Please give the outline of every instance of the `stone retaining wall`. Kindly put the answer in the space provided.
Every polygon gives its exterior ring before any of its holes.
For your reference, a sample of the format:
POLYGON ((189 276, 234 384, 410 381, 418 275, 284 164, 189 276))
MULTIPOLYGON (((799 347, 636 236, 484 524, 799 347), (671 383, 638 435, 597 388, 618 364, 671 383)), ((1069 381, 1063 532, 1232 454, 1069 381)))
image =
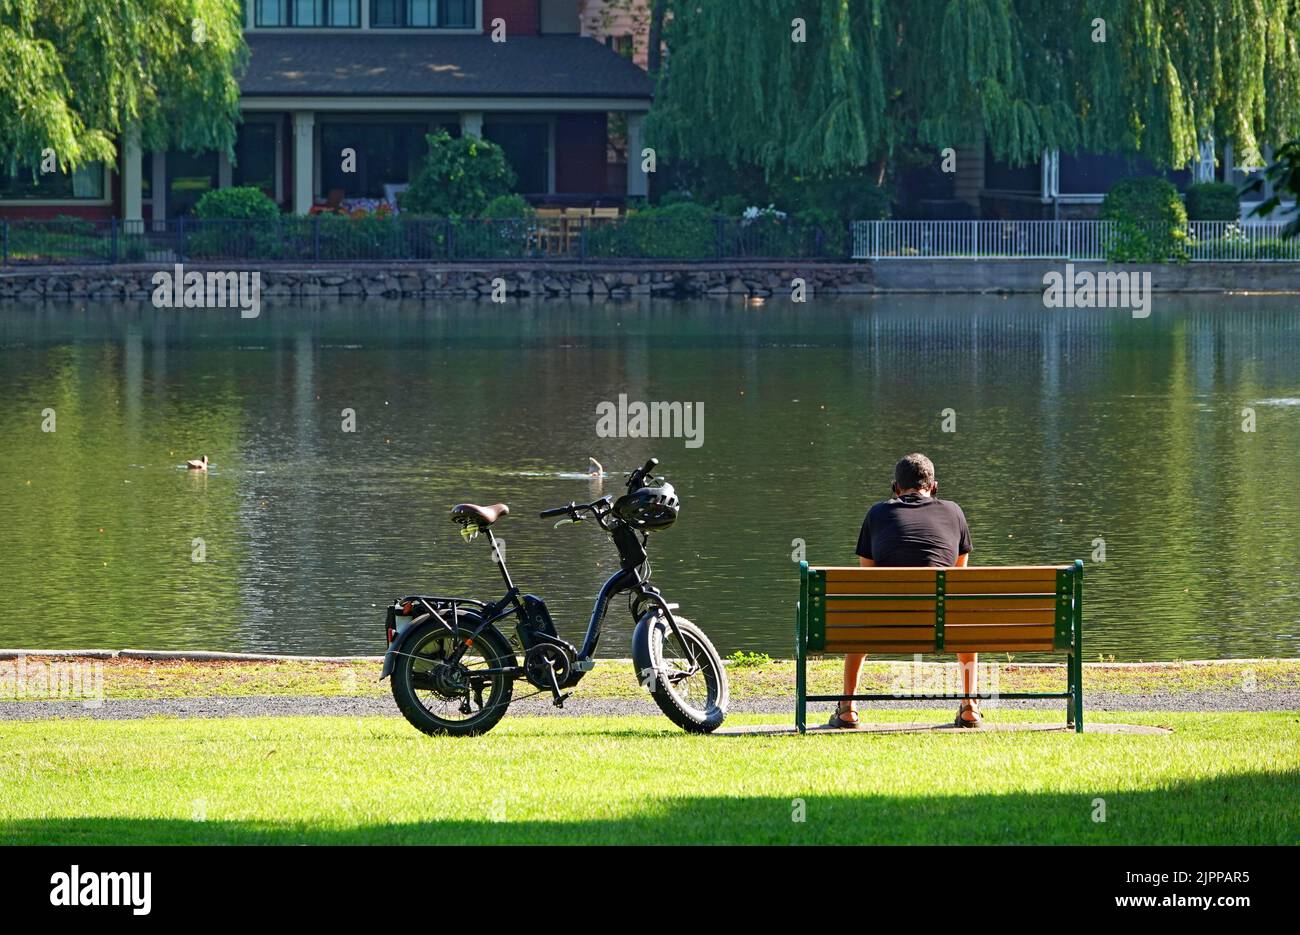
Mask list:
MULTIPOLYGON (((678 266, 602 267, 557 265, 441 266, 382 264, 335 267, 244 267, 261 273, 262 298, 291 297, 387 298, 432 297, 490 297, 498 277, 510 296, 585 296, 606 297, 661 296, 667 298, 739 295, 765 297, 779 292, 788 295, 796 278, 804 279, 809 294, 873 291, 870 264, 787 264, 754 266, 684 265, 678 266)), ((154 289, 151 279, 159 266, 76 267, 0 270, 0 300, 123 299, 149 299, 154 289)), ((185 264, 184 271, 237 270, 237 267, 185 264)))
MULTIPOLYGON (((490 297, 497 277, 504 281, 508 295, 538 297, 591 296, 600 298, 651 297, 675 298, 743 296, 754 297, 789 296, 795 278, 806 281, 808 295, 887 293, 1042 293, 1045 272, 1065 270, 1064 260, 894 260, 836 263, 781 261, 762 263, 593 264, 523 263, 439 265, 386 263, 310 267, 246 266, 261 273, 262 298, 335 298, 490 297)), ((158 265, 10 268, 0 270, 0 300, 149 299, 158 265)), ((1150 270, 1155 292, 1300 292, 1300 262, 1121 265, 1126 270, 1150 270)), ((186 263, 185 271, 239 271, 238 267, 186 263)), ((1076 269, 1104 269, 1108 264, 1075 262, 1076 269)))

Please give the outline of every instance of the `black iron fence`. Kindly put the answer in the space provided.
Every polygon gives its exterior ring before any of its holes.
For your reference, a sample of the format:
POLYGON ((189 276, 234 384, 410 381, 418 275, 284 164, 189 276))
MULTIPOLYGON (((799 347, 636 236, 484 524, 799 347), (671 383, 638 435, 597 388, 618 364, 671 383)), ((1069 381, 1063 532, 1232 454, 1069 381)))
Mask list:
POLYGON ((47 220, 0 220, 0 264, 5 266, 66 264, 184 262, 308 262, 534 260, 574 261, 605 260, 709 261, 739 259, 848 259, 852 241, 848 228, 823 228, 776 219, 621 217, 544 217, 515 219, 447 219, 367 216, 360 218, 323 214, 309 217, 287 216, 272 220, 200 220, 181 218, 164 222, 91 221, 71 218, 47 220))

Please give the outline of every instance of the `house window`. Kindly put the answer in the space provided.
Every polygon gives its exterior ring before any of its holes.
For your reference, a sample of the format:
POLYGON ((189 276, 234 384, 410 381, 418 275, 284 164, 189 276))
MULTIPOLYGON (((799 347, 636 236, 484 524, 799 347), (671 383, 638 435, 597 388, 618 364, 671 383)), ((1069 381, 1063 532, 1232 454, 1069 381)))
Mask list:
POLYGON ((372 28, 460 28, 471 29, 476 27, 475 0, 370 0, 371 6, 370 24, 372 28))
POLYGON ((277 156, 276 137, 276 124, 267 122, 250 122, 240 128, 236 145, 236 160, 232 170, 233 185, 257 187, 272 199, 276 199, 276 160, 277 156))
POLYGON ((549 120, 528 118, 491 118, 484 123, 483 136, 502 147, 507 159, 517 176, 515 191, 520 194, 545 194, 550 192, 551 162, 551 130, 549 120))
POLYGON ((428 150, 426 139, 429 129, 428 121, 381 123, 377 122, 325 123, 320 126, 321 167, 320 180, 322 193, 341 190, 347 198, 383 198, 385 184, 404 184, 410 182, 419 168, 428 150), (356 153, 355 172, 345 172, 339 155, 345 149, 353 149, 356 153))
POLYGON ((606 42, 607 46, 625 58, 631 60, 634 56, 634 37, 630 34, 622 35, 610 35, 606 37, 606 42))
POLYGON ((103 201, 105 197, 105 172, 103 163, 94 162, 85 164, 69 173, 58 171, 43 174, 29 168, 10 167, 11 171, 0 170, 0 201, 16 200, 21 201, 54 200, 81 201, 103 201))
POLYGON ((255 0, 255 26, 262 28, 285 28, 292 27, 315 28, 354 28, 360 26, 360 0, 255 0))
POLYGON ((541 34, 567 34, 576 35, 581 32, 580 9, 579 0, 540 0, 539 13, 539 25, 541 34))
POLYGON ((179 151, 169 151, 166 162, 167 184, 167 215, 174 216, 189 214, 204 194, 217 188, 219 183, 219 157, 215 151, 192 154, 179 151))

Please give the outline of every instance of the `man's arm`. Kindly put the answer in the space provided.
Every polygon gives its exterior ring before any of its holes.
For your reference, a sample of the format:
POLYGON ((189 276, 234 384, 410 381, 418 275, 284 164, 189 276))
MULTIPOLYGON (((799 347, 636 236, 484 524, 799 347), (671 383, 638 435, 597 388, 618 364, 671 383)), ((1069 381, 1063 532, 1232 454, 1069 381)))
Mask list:
POLYGON ((876 566, 875 560, 870 558, 859 556, 860 567, 865 567, 867 568, 876 566))
POLYGON ((970 552, 960 554, 957 558, 956 563, 954 567, 962 568, 967 567, 970 555, 970 552))

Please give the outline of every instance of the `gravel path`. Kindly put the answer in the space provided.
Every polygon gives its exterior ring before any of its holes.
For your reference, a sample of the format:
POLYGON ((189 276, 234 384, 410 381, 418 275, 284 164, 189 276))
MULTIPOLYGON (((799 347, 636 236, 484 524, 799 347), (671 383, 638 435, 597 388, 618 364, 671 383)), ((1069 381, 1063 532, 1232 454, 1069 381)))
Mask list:
MULTIPOLYGON (((400 716, 391 697, 255 696, 143 700, 111 700, 96 704, 77 701, 0 701, 0 721, 82 718, 114 720, 155 717, 354 716, 400 716)), ((1174 693, 1128 694, 1097 692, 1085 697, 1085 713, 1139 711, 1220 712, 1300 711, 1300 692, 1232 692, 1192 691, 1174 693)), ((558 710, 544 698, 526 698, 511 704, 510 715, 559 716, 589 716, 658 715, 658 708, 650 699, 639 700, 584 698, 578 694, 558 710)), ((731 712, 793 716, 792 698, 735 700, 731 712)), ((1064 709, 1064 701, 1040 700, 983 704, 985 709, 1064 709)), ((884 707, 955 709, 955 700, 873 703, 863 708, 884 707)), ((809 721, 821 721, 830 710, 830 703, 810 704, 809 721)))

